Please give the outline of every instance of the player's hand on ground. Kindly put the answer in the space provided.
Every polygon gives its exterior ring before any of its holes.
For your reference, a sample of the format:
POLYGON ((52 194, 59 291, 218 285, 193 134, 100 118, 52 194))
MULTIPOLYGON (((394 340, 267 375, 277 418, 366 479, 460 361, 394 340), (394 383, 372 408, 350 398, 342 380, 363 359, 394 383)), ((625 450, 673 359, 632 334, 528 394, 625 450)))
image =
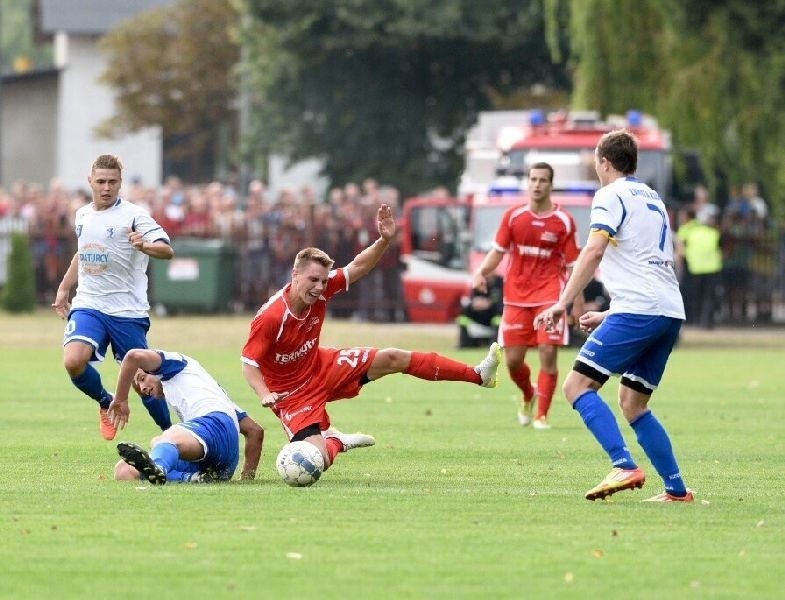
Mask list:
POLYGON ((108 416, 113 425, 118 429, 123 429, 129 420, 130 414, 130 408, 127 401, 124 402, 120 401, 115 397, 110 404, 108 410, 108 416))
POLYGON ((66 319, 70 310, 71 305, 68 297, 70 293, 63 291, 58 291, 52 306, 58 316, 62 319, 66 319))
POLYGON ((378 209, 377 214, 377 225, 378 231, 381 237, 386 240, 390 240, 394 237, 396 230, 396 224, 393 216, 391 207, 387 204, 381 204, 378 209))
POLYGON ((544 327, 546 331, 553 331, 555 327, 564 315, 566 311, 566 307, 562 303, 557 303, 537 315, 534 320, 534 328, 537 329, 544 327))
POLYGON ((597 328, 604 319, 608 311, 603 312, 593 311, 589 311, 580 316, 579 321, 579 325, 580 329, 586 332, 590 332, 597 328))

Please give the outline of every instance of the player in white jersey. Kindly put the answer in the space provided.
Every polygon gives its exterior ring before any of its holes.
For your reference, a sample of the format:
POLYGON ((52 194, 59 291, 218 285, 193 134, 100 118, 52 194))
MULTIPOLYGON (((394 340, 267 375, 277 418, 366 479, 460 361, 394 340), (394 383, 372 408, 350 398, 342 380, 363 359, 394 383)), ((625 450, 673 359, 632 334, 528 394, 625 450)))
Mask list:
POLYGON ((638 147, 636 138, 626 130, 605 133, 595 150, 595 168, 602 186, 592 203, 590 236, 557 303, 536 316, 534 324, 552 328, 564 315, 567 305, 581 292, 599 267, 611 298, 609 310, 602 312, 589 311, 580 317, 580 326, 591 334, 579 352, 572 371, 563 385, 565 396, 608 455, 613 468, 603 481, 586 493, 587 500, 603 498, 622 490, 642 487, 646 476, 631 457, 613 413, 597 392, 612 374, 620 374, 619 401, 623 415, 635 432, 638 442, 665 483, 665 491, 648 500, 660 502, 692 502, 694 494, 684 484, 667 431, 647 406, 651 395, 659 384, 685 315, 674 267, 672 234, 664 204, 655 191, 634 177, 637 166, 638 147))
MULTIPOLYGON (((52 307, 60 317, 67 320, 64 336, 64 365, 74 385, 99 404, 99 425, 102 436, 110 441, 117 433, 105 414, 113 396, 103 386, 98 370, 89 363, 103 360, 110 343, 115 357, 119 362, 130 348, 148 348, 146 336, 149 326, 146 271, 149 258, 171 259, 174 255, 168 235, 145 210, 118 197, 122 182, 122 163, 115 155, 101 155, 94 162, 88 179, 92 192, 92 203, 79 209, 75 217, 75 231, 77 238, 77 250, 59 287, 52 307), (71 290, 78 283, 76 294, 70 303, 71 290)), ((143 403, 162 430, 172 425, 165 403, 156 398, 143 398, 143 403)))
MULTIPOLYGON (((169 481, 184 482, 230 480, 239 462, 239 418, 244 421, 251 418, 231 401, 224 390, 195 359, 179 353, 147 349, 133 349, 128 352, 122 362, 114 398, 109 408, 109 416, 116 428, 123 429, 131 416, 127 398, 131 387, 138 387, 143 394, 164 399, 182 420, 152 440, 150 454, 135 443, 119 442, 117 449, 127 467, 117 464, 115 475, 117 479, 144 478, 154 484, 163 484, 169 481)), ((246 439, 252 442, 247 433, 250 426, 255 426, 256 442, 253 455, 246 454, 245 476, 257 466, 262 448, 263 429, 252 421, 243 428, 246 439)))

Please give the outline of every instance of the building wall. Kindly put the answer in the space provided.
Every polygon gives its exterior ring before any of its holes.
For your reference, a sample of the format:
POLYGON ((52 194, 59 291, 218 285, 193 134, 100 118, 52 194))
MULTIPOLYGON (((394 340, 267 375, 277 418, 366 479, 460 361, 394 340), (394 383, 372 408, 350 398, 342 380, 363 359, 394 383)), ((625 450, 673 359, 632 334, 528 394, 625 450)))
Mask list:
POLYGON ((114 115, 114 93, 98 80, 106 67, 105 60, 97 46, 98 38, 90 36, 65 36, 58 33, 56 62, 61 68, 61 82, 57 113, 57 171, 64 184, 70 188, 85 186, 90 167, 95 157, 101 154, 117 154, 123 159, 125 180, 138 175, 147 186, 161 184, 162 172, 162 145, 160 128, 148 128, 140 132, 125 134, 116 139, 101 139, 96 136, 95 129, 100 123, 114 115))
POLYGON ((2 83, 2 147, 0 151, 2 185, 7 188, 19 180, 46 185, 56 173, 56 154, 55 150, 57 73, 48 76, 27 78, 9 78, 2 83))

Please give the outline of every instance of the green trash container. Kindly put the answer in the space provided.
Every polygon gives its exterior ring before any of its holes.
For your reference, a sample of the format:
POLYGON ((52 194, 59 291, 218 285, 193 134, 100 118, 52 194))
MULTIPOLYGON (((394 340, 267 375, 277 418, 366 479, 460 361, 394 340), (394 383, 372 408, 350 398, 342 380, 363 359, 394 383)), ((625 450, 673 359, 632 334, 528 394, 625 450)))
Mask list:
POLYGON ((186 238, 173 240, 172 244, 175 254, 172 260, 150 260, 151 270, 151 304, 156 307, 163 306, 169 313, 187 310, 215 312, 230 311, 235 287, 235 270, 236 252, 234 247, 224 240, 210 239, 193 239, 186 238))

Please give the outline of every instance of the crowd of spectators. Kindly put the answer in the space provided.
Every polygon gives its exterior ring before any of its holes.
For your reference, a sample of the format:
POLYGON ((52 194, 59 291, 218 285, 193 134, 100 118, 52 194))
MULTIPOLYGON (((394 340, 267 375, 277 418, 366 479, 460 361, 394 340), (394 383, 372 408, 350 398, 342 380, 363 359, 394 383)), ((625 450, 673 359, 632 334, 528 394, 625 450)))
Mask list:
MULTIPOLYGON (((315 245, 329 253, 339 266, 346 263, 375 236, 374 214, 379 203, 391 204, 396 215, 401 216, 401 200, 397 189, 370 178, 333 187, 321 198, 308 186, 280 191, 273 196, 261 180, 251 181, 244 195, 229 184, 189 185, 172 175, 161 186, 151 187, 132 177, 127 181, 122 197, 147 208, 173 239, 194 238, 225 240, 236 255, 235 309, 253 311, 288 280, 294 256, 301 247, 315 245)), ((679 243, 678 264, 689 322, 709 328, 716 323, 785 322, 785 292, 785 228, 776 224, 755 183, 745 183, 723 203, 711 202, 706 187, 696 186, 694 200, 674 216, 679 243), (709 252, 719 253, 720 266, 710 257, 709 252), (705 235, 707 226, 717 232, 717 236, 705 235), (717 248, 711 248, 715 237, 717 248)), ((68 190, 55 179, 46 186, 18 183, 0 191, 0 287, 5 284, 10 232, 28 232, 36 268, 36 285, 41 305, 49 304, 74 252, 75 244, 72 221, 75 210, 91 200, 86 189, 68 190)), ((401 285, 402 262, 399 242, 388 250, 380 267, 331 304, 335 316, 359 320, 393 322, 406 320, 401 285)))
MULTIPOLYGON (((244 196, 231 186, 218 182, 201 185, 187 185, 173 175, 159 187, 146 186, 137 178, 130 178, 121 197, 146 208, 170 235, 174 243, 183 238, 220 239, 230 245, 236 255, 237 281, 234 307, 239 310, 254 310, 288 281, 295 255, 302 247, 313 245, 325 250, 342 267, 373 240, 369 238, 376 235, 375 214, 380 202, 391 205, 395 214, 400 215, 399 191, 392 186, 380 185, 374 178, 367 178, 360 184, 352 182, 331 188, 325 198, 318 198, 310 186, 284 190, 271 197, 262 180, 253 180, 244 196)), ((29 233, 34 255, 39 302, 50 303, 74 252, 73 217, 77 208, 92 200, 85 190, 67 191, 57 180, 47 187, 17 182, 7 191, 0 189, 0 262, 5 262, 9 232, 22 231, 29 233)), ((335 315, 358 320, 395 322, 405 320, 400 277, 402 269, 399 242, 388 249, 379 267, 331 304, 335 315)), ((0 287, 5 283, 5 270, 0 268, 0 287)))
POLYGON ((711 201, 707 187, 700 185, 695 187, 693 201, 682 208, 678 215, 677 244, 678 267, 687 316, 687 322, 709 330, 717 323, 736 325, 755 322, 783 321, 785 315, 773 314, 785 304, 785 231, 770 214, 768 203, 761 197, 757 183, 749 182, 739 187, 732 187, 728 200, 722 207, 711 201))

